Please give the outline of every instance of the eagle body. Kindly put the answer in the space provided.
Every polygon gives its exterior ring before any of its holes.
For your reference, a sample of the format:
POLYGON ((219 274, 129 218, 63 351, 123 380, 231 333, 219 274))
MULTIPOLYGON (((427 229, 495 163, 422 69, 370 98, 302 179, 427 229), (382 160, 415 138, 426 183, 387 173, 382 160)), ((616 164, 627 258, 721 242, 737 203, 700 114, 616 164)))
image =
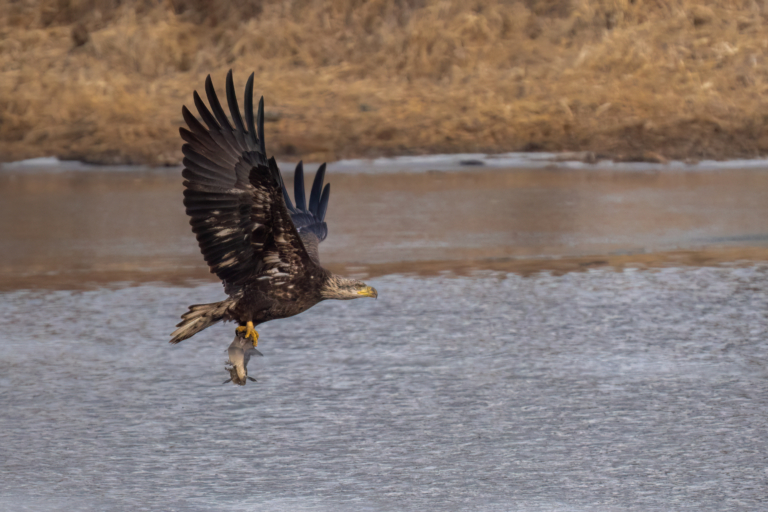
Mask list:
POLYGON ((253 327, 268 321, 298 315, 325 299, 348 299, 377 296, 376 290, 362 282, 336 275, 321 267, 318 246, 327 237, 328 229, 324 220, 330 196, 330 184, 324 186, 325 163, 317 169, 307 203, 305 190, 303 164, 299 161, 294 174, 294 204, 291 200, 274 157, 267 159, 264 138, 264 105, 262 97, 255 119, 253 109, 253 73, 249 78, 245 89, 244 120, 239 111, 231 70, 227 76, 225 87, 230 116, 224 112, 209 75, 204 83, 210 110, 195 91, 193 99, 203 124, 184 106, 181 111, 189 128, 180 128, 183 145, 184 205, 202 254, 211 271, 221 279, 228 298, 219 302, 191 305, 172 334, 171 343, 177 343, 219 321, 237 321, 237 332, 252 340, 254 348, 259 337, 253 327))
POLYGON ((305 311, 323 300, 319 291, 330 277, 330 273, 319 266, 299 276, 295 280, 278 287, 271 286, 266 282, 257 282, 243 288, 241 296, 235 299, 228 310, 228 316, 232 319, 244 324, 251 321, 255 326, 273 320, 294 316, 305 311))

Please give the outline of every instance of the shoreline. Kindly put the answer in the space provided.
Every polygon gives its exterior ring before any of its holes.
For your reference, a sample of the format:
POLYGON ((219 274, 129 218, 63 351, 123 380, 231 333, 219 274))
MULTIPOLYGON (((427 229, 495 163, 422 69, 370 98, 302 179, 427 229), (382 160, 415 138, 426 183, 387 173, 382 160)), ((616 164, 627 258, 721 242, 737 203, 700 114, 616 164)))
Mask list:
MULTIPOLYGON (((598 159, 593 152, 510 152, 497 154, 481 153, 447 153, 412 156, 406 155, 388 157, 345 159, 326 162, 328 172, 350 174, 424 173, 439 172, 465 172, 473 169, 482 170, 543 169, 547 170, 560 169, 627 171, 702 171, 768 168, 768 158, 706 160, 673 160, 655 161, 598 159)), ((102 164, 72 160, 61 160, 54 156, 46 156, 10 162, 0 162, 0 172, 12 173, 47 172, 51 173, 101 171, 107 170, 128 172, 139 171, 182 171, 182 164, 157 166, 142 164, 102 164)), ((290 173, 298 160, 277 160, 283 172, 290 173)), ((324 162, 316 161, 305 161, 305 165, 311 169, 324 162)))
MULTIPOLYGON (((568 273, 601 270, 623 271, 634 270, 660 270, 668 268, 697 267, 746 267, 765 264, 768 260, 768 248, 741 246, 711 246, 695 250, 678 250, 651 252, 597 254, 580 256, 471 259, 467 260, 434 260, 379 263, 333 263, 327 266, 331 271, 359 279, 373 279, 395 275, 400 275, 424 278, 435 277, 469 277, 482 273, 515 274, 525 277, 541 274, 563 275, 568 273)), ((201 263, 195 265, 175 267, 137 268, 93 268, 54 272, 14 271, 19 269, 6 268, 0 281, 0 294, 21 290, 93 290, 107 288, 117 289, 145 285, 194 287, 205 284, 219 284, 220 280, 201 263)))
MULTIPOLYGON (((316 144, 307 142, 307 134, 290 135, 277 129, 274 152, 270 151, 268 138, 268 154, 281 161, 296 162, 300 160, 315 162, 330 162, 424 159, 442 155, 457 155, 463 160, 503 157, 510 155, 530 155, 533 162, 549 159, 552 164, 570 163, 615 165, 620 164, 694 165, 704 162, 715 162, 768 160, 768 129, 765 137, 741 137, 742 133, 716 131, 704 141, 698 140, 693 148, 690 141, 681 141, 679 133, 667 133, 657 130, 654 134, 657 143, 638 148, 637 143, 623 136, 607 136, 586 131, 578 135, 589 143, 574 145, 555 139, 532 143, 505 145, 499 144, 483 145, 475 143, 453 146, 445 144, 424 145, 417 143, 410 147, 389 148, 378 145, 358 145, 345 143, 343 150, 318 148, 316 144), (600 139, 596 145, 588 144, 595 139, 600 139), (738 139, 739 144, 731 144, 738 139)), ((115 147, 105 150, 94 145, 92 149, 81 147, 75 150, 52 147, 48 149, 36 143, 0 141, 0 167, 13 166, 29 161, 55 159, 59 164, 73 162, 84 165, 101 166, 115 166, 178 167, 182 166, 181 137, 176 141, 164 133, 159 147, 157 139, 133 141, 127 146, 115 141, 115 147)), ((403 138, 409 138, 408 129, 403 138)), ((471 162, 462 165, 472 166, 471 162)))

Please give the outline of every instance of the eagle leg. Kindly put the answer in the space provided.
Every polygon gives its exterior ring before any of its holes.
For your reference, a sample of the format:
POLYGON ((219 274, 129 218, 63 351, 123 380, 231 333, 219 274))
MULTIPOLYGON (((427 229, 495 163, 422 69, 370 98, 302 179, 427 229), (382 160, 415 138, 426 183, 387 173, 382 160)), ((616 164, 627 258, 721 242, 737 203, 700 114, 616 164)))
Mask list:
POLYGON ((248 321, 246 325, 237 327, 236 330, 237 334, 245 333, 244 336, 247 339, 251 339, 254 347, 256 347, 258 342, 259 335, 255 329, 252 321, 248 321))

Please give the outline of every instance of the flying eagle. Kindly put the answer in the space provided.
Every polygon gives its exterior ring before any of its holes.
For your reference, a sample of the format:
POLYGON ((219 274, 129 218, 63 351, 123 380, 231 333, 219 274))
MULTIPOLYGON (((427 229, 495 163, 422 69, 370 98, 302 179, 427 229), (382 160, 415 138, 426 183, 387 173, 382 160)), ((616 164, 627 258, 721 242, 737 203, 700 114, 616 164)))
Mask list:
POLYGON ((297 164, 294 180, 294 205, 291 201, 274 158, 267 159, 264 140, 264 103, 261 97, 255 121, 253 113, 253 73, 245 86, 245 121, 240 114, 230 69, 226 81, 226 92, 231 122, 222 108, 209 75, 204 83, 210 111, 195 90, 193 97, 196 108, 205 126, 184 106, 181 112, 189 129, 180 128, 183 145, 184 204, 203 256, 211 271, 222 280, 228 298, 218 303, 191 305, 169 340, 175 344, 220 321, 238 321, 237 335, 257 345, 258 337, 255 326, 268 321, 297 315, 325 299, 352 299, 362 297, 377 297, 377 291, 363 282, 338 276, 320 266, 318 246, 327 236, 327 226, 324 221, 329 199, 330 185, 323 186, 326 164, 321 165, 316 173, 307 206, 302 163, 297 164))

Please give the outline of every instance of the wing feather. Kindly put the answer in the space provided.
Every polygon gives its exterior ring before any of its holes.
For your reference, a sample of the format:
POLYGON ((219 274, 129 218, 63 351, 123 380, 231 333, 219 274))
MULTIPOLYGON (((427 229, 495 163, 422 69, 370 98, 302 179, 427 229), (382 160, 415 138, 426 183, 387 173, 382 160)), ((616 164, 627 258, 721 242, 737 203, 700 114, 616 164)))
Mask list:
POLYGON ((315 213, 317 217, 320 221, 324 221, 324 220, 328 205, 330 193, 330 184, 326 184, 323 191, 319 204, 318 208, 315 213))
POLYGON ((306 204, 304 184, 303 163, 301 160, 296 166, 294 180, 294 198, 296 209, 303 211, 306 211, 306 204))
POLYGON ((221 128, 218 124, 214 117, 210 112, 205 104, 200 97, 196 90, 193 94, 193 100, 196 108, 201 117, 205 123, 208 127, 209 131, 209 135, 214 135, 210 132, 218 132, 221 128))
POLYGON ((245 100, 245 118, 247 125, 248 135, 249 133, 250 146, 255 149, 258 144, 254 122, 253 111, 253 92, 254 72, 249 77, 249 78, 246 84, 244 102, 245 100))
POLYGON ((266 155, 264 133, 264 102, 263 97, 261 97, 259 103, 257 115, 257 126, 258 134, 257 134, 262 154, 266 155))
POLYGON ((213 159, 198 152, 189 144, 184 144, 182 147, 182 152, 187 160, 200 169, 211 174, 217 174, 223 177, 232 178, 231 185, 235 185, 235 176, 232 176, 231 167, 222 162, 216 158, 216 155, 210 155, 213 159))
POLYGON ((238 103, 233 81, 232 71, 230 70, 227 75, 226 82, 226 88, 227 102, 230 110, 230 114, 236 126, 238 133, 246 134, 246 129, 240 114, 238 103))
POLYGON ((224 131, 221 133, 232 133, 234 130, 222 108, 214 89, 210 75, 208 75, 205 81, 205 89, 208 102, 214 115, 220 126, 224 131))
MULTIPOLYGON (((202 125, 188 109, 184 106, 182 109, 182 114, 190 130, 188 131, 195 135, 196 139, 193 143, 197 143, 201 144, 195 148, 199 150, 204 149, 211 154, 215 154, 219 149, 219 148, 209 134, 207 129, 202 125)), ((182 128, 179 129, 183 139, 184 137, 184 132, 181 132, 182 128)), ((192 141, 186 141, 192 143, 192 141)))
POLYGON ((309 207, 306 206, 303 162, 298 163, 294 175, 294 199, 296 204, 295 208, 291 205, 285 185, 282 185, 286 203, 290 212, 291 218, 310 257, 315 264, 320 265, 318 246, 327 236, 327 225, 324 220, 328 205, 330 193, 330 184, 323 186, 326 165, 322 163, 315 176, 309 202, 309 207))
POLYGON ((314 179, 309 202, 309 212, 316 213, 318 208, 323 185, 326 168, 326 164, 324 162, 318 169, 314 179))

